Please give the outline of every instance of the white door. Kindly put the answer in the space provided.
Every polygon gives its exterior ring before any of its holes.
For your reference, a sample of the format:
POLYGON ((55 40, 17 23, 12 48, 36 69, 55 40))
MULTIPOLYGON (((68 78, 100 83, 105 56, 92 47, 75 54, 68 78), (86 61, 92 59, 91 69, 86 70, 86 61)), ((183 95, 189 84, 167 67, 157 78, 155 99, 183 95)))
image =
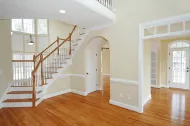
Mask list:
POLYGON ((98 74, 97 72, 98 68, 97 70, 98 66, 98 62, 97 53, 95 51, 91 50, 85 55, 87 56, 86 59, 87 57, 86 64, 86 78, 87 92, 89 93, 93 92, 97 90, 98 74))
POLYGON ((169 56, 170 60, 169 67, 169 86, 173 88, 189 89, 189 69, 190 71, 189 66, 189 48, 176 48, 174 49, 170 49, 170 53, 169 56))

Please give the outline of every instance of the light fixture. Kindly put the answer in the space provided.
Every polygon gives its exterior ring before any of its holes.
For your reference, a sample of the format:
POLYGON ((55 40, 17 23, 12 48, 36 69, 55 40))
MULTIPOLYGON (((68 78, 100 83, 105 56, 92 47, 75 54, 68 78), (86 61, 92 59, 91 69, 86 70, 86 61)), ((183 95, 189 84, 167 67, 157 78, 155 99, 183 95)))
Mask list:
POLYGON ((32 36, 31 34, 28 42, 29 45, 33 45, 34 43, 33 38, 32 40, 32 36))
POLYGON ((64 10, 59 10, 59 13, 64 14, 67 12, 64 10))

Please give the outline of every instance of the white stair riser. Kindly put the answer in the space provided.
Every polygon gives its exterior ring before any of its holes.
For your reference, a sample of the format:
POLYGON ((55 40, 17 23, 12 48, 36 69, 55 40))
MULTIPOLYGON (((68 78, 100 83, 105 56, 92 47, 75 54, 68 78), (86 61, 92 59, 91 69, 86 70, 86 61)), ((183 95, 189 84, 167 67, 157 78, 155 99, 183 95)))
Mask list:
POLYGON ((9 103, 3 103, 3 107, 5 108, 12 107, 32 107, 32 102, 11 102, 9 103))
MULTIPOLYGON (((9 92, 14 91, 32 91, 33 90, 32 87, 10 87, 9 90, 9 92)), ((38 86, 36 90, 38 91, 41 91, 43 88, 41 85, 39 88, 38 86)))
POLYGON ((12 91, 32 91, 32 87, 10 87, 9 92, 12 91))
POLYGON ((7 94, 6 97, 8 99, 25 99, 32 98, 32 94, 7 94))
MULTIPOLYGON (((7 94, 6 97, 8 99, 27 99, 32 98, 32 94, 7 94)), ((43 94, 41 93, 39 94, 38 95, 37 93, 36 98, 39 98, 43 96, 43 94)))

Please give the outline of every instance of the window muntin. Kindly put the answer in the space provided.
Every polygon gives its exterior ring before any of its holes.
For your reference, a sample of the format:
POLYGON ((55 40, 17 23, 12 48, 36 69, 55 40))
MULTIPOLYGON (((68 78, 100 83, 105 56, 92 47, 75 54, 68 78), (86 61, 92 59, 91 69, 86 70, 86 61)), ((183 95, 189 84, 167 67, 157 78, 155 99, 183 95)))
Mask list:
POLYGON ((177 43, 173 43, 171 46, 171 48, 184 48, 189 47, 189 44, 185 42, 175 42, 177 43))

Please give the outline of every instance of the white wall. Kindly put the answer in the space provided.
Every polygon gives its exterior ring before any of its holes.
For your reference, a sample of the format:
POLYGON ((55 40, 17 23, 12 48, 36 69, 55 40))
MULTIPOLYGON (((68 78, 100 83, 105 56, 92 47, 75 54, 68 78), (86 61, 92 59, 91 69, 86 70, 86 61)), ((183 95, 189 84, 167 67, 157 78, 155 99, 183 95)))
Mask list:
POLYGON ((110 73, 110 50, 108 49, 103 49, 102 52, 102 74, 105 75, 109 75, 110 73))
POLYGON ((60 38, 66 39, 69 35, 69 34, 72 30, 74 26, 74 25, 69 24, 62 22, 64 21, 53 20, 49 20, 49 41, 50 43, 54 42, 57 38, 58 35, 60 38))
POLYGON ((8 89, 8 84, 12 82, 13 79, 12 74, 12 58, 11 41, 11 29, 10 24, 11 24, 10 20, 0 20, 0 60, 1 58, 0 63, 0 99, 4 93, 6 89, 7 87, 8 89))

